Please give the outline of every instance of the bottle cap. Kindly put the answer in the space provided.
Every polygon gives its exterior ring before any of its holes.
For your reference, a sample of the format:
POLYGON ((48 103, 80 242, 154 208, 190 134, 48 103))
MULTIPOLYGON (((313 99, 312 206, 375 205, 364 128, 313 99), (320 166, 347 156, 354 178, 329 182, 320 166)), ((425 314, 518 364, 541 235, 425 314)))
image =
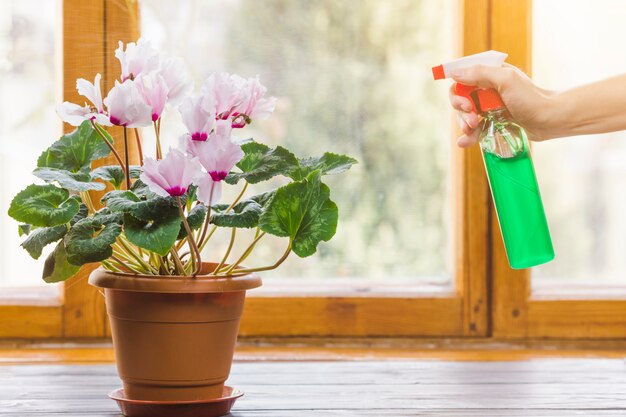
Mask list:
POLYGON ((506 107, 496 89, 489 88, 491 89, 478 89, 474 91, 473 96, 475 100, 478 104, 479 109, 478 109, 481 113, 485 113, 489 111, 505 108, 506 107))
POLYGON ((445 73, 443 66, 444 65, 440 65, 432 68, 433 76, 434 80, 438 80, 446 78, 445 73))

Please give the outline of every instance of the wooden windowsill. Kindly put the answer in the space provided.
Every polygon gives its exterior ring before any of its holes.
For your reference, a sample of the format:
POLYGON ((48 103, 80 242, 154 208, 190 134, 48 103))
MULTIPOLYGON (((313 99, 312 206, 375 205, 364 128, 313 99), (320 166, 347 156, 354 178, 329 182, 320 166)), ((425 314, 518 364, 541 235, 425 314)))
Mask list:
POLYGON ((61 290, 60 285, 48 284, 44 285, 27 287, 14 287, 0 288, 0 306, 4 305, 17 306, 62 306, 61 290))
MULTIPOLYGON (((415 339, 293 338, 274 338, 258 339, 244 338, 239 341, 235 355, 235 361, 302 361, 399 360, 413 359, 418 360, 479 361, 516 361, 540 358, 626 358, 626 341, 620 340, 596 342, 592 341, 569 341, 565 340, 547 341, 521 341, 517 342, 488 339, 415 339)), ((54 343, 4 342, 0 343, 0 365, 21 364, 90 363, 111 363, 115 360, 112 346, 109 341, 90 343, 76 341, 54 343)))

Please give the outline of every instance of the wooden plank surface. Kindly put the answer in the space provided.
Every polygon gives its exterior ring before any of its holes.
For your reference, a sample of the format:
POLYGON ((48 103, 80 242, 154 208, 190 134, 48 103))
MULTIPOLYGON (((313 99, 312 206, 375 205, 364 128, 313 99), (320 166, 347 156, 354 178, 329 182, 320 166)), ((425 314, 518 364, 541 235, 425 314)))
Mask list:
MULTIPOLYGON (((245 391, 246 395, 236 404, 233 417, 288 416, 517 416, 571 416, 575 415, 614 416, 626 414, 626 362, 621 359, 549 359, 511 362, 395 361, 310 362, 235 362, 229 383, 245 391)), ((22 365, 0 367, 0 416, 72 416, 109 417, 118 416, 115 404, 106 398, 105 394, 121 385, 113 365, 22 365)))

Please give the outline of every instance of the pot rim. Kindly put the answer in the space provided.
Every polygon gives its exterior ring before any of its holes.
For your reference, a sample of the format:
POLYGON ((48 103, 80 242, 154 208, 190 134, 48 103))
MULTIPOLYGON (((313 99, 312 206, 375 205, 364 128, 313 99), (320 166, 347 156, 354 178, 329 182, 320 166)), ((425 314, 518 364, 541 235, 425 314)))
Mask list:
MULTIPOLYGON (((109 271, 100 266, 91 273, 88 281, 90 285, 101 288, 128 291, 162 293, 215 293, 244 291, 262 286, 262 279, 254 273, 244 274, 238 274, 230 276, 217 276, 209 274, 199 275, 195 277, 175 275, 145 275, 121 272, 115 272, 109 271)), ((212 270, 211 266, 216 267, 215 263, 203 262, 203 269, 212 270)))

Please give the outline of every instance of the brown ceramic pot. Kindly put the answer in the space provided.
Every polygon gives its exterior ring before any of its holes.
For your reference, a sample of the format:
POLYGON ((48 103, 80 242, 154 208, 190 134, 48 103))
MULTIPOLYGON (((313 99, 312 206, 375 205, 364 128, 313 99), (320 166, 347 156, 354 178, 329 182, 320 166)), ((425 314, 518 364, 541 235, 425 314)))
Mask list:
POLYGON ((261 279, 253 274, 228 277, 218 277, 210 275, 216 264, 205 263, 198 277, 146 276, 109 272, 100 267, 91 273, 89 280, 90 284, 104 289, 107 309, 110 320, 119 376, 123 382, 125 397, 135 400, 164 401, 192 401, 221 397, 224 383, 229 376, 246 290, 261 286, 261 279))

